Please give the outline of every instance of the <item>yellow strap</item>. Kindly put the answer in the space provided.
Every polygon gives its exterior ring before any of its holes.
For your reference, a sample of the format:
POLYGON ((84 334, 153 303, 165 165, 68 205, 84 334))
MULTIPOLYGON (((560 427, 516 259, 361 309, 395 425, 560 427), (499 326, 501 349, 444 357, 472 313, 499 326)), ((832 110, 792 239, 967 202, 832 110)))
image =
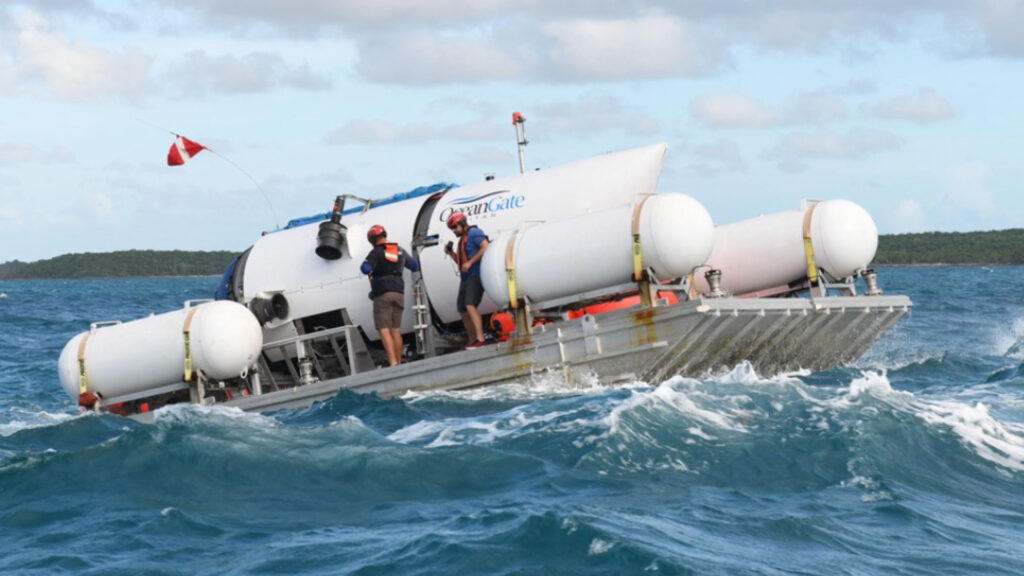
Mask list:
POLYGON ((86 360, 86 345, 91 333, 86 333, 79 345, 78 350, 79 382, 80 394, 84 394, 87 390, 88 381, 87 376, 85 358, 86 360))
POLYGON ((513 233, 506 244, 505 259, 505 264, 507 277, 510 307, 514 309, 518 308, 518 300, 516 290, 515 260, 514 252, 516 237, 516 233, 513 233))
POLYGON ((190 336, 191 324, 198 307, 191 307, 186 315, 183 327, 184 349, 184 381, 189 382, 192 378, 192 367, 191 340, 190 336))
POLYGON ((811 232, 811 222, 814 209, 817 204, 811 204, 805 212, 803 222, 803 236, 805 253, 809 279, 812 284, 818 280, 818 271, 815 262, 812 243, 811 232))
POLYGON ((633 260, 634 266, 633 281, 638 282, 643 281, 643 275, 642 248, 640 234, 640 218, 642 211, 642 207, 650 196, 646 194, 635 206, 633 211, 632 220, 631 231, 633 243, 633 260))

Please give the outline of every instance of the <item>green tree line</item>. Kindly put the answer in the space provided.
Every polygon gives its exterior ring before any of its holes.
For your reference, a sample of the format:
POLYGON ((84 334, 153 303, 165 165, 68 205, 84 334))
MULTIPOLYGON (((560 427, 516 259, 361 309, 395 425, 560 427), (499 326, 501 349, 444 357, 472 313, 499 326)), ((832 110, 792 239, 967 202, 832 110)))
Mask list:
MULTIPOLYGON (((27 263, 16 260, 0 264, 0 280, 27 279, 106 278, 190 276, 219 276, 239 253, 228 251, 170 251, 131 250, 106 253, 68 254, 45 260, 27 263)), ((878 266, 953 265, 1024 265, 1024 228, 995 231, 965 232, 935 232, 887 235, 881 235, 874 263, 878 266)))
POLYGON ((879 236, 879 244, 874 263, 881 266, 944 265, 974 265, 983 264, 1006 265, 1024 265, 1024 229, 1007 229, 1009 230, 966 232, 938 232, 886 235, 879 236))
POLYGON ((238 253, 227 251, 177 251, 130 250, 105 253, 81 253, 61 255, 54 258, 29 263, 14 261, 0 264, 0 279, 52 279, 198 276, 221 275, 238 253))

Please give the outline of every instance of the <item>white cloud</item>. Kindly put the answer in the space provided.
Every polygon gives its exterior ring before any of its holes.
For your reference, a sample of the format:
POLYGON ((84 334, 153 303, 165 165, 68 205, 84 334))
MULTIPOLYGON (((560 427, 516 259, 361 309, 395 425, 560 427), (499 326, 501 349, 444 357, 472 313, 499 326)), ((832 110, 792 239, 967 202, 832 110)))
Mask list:
MULTIPOLYGON (((21 203, 17 193, 5 193, 0 196, 0 222, 4 223, 3 229, 10 229, 11 225, 22 223, 21 214, 21 203)), ((9 185, 17 184, 10 180, 2 174, 0 174, 0 190, 4 189, 9 185)), ((6 258, 0 258, 1 263, 6 258)))
MULTIPOLYGON (((176 34, 181 30, 208 27, 224 37, 344 38, 358 46, 356 72, 373 82, 409 84, 473 83, 508 80, 557 82, 620 81, 650 78, 678 78, 713 73, 730 64, 733 51, 740 47, 785 52, 830 51, 863 57, 913 36, 914 31, 933 30, 935 21, 946 22, 949 32, 938 41, 952 48, 969 36, 979 52, 1024 56, 1024 17, 1018 3, 1010 0, 908 1, 894 5, 882 3, 810 3, 798 0, 764 3, 701 3, 648 0, 629 2, 570 0, 549 3, 538 0, 383 0, 376 2, 348 0, 295 0, 291 2, 243 2, 236 0, 179 0, 173 3, 137 0, 138 9, 129 14, 72 3, 46 4, 47 14, 84 14, 117 29, 148 20, 175 22, 159 33, 176 34), (142 15, 147 8, 156 11, 146 19, 142 15)), ((47 78, 65 98, 117 89, 117 93, 138 93, 145 83, 149 60, 132 49, 106 50, 67 39, 34 25, 28 28, 105 74, 85 73, 77 79, 92 78, 92 82, 62 81, 83 68, 38 63, 26 71, 47 78), (116 70, 121 82, 102 80, 116 70)), ((261 80, 266 87, 322 88, 324 82, 300 66, 292 69, 262 70, 273 78, 261 80)), ((219 81, 226 92, 259 90, 260 80, 245 75, 262 69, 243 55, 231 57, 244 68, 219 81)))
POLYGON ((689 152, 696 159, 689 164, 690 169, 701 176, 712 177, 724 173, 742 172, 746 170, 747 164, 743 157, 739 147, 735 141, 728 139, 720 139, 711 143, 696 145, 690 148, 689 152))
POLYGON ((888 226, 892 229, 900 230, 902 232, 920 232, 928 229, 927 219, 924 210, 918 201, 909 199, 905 199, 898 202, 894 213, 890 213, 882 216, 890 219, 888 226))
MULTIPOLYGON (((650 136, 659 132, 657 122, 649 115, 628 108, 617 98, 599 95, 590 95, 571 101, 548 101, 530 107, 531 112, 527 119, 527 138, 532 139, 529 128, 532 119, 542 123, 543 134, 572 135, 589 135, 599 133, 616 132, 640 136, 650 136)), ((397 123, 380 120, 354 120, 331 132, 324 139, 325 143, 335 145, 368 144, 421 144, 432 141, 485 142, 513 141, 514 132, 511 123, 496 123, 491 113, 479 121, 453 122, 446 125, 425 122, 397 123)), ((478 112, 489 107, 475 105, 472 101, 460 100, 467 108, 478 112)))
POLYGON ((733 93, 704 96, 690 103, 690 112, 697 121, 708 128, 768 128, 787 125, 816 124, 823 124, 844 119, 846 115, 846 108, 842 100, 837 97, 822 93, 805 93, 799 95, 781 111, 776 111, 751 98, 733 93))
POLYGON ((508 137, 512 130, 499 130, 499 126, 492 121, 455 123, 444 126, 423 122, 413 122, 402 124, 385 121, 372 121, 354 120, 324 136, 324 143, 334 145, 363 144, 422 144, 432 141, 440 141, 444 140, 465 142, 494 141, 508 137))
MULTIPOLYGON (((214 26, 262 25, 284 30, 292 34, 307 36, 311 31, 329 29, 376 32, 383 28, 452 25, 460 26, 520 12, 551 12, 545 7, 559 3, 542 2, 538 0, 434 0, 427 2, 420 0, 379 0, 372 2, 360 0, 291 0, 287 2, 223 0, 176 0, 172 7, 200 14, 205 21, 214 26)), ((158 0, 151 0, 150 4, 167 4, 158 0)))
POLYGON ((868 108, 869 112, 876 117, 888 119, 904 120, 919 123, 933 122, 945 119, 954 115, 953 109, 947 101, 936 94, 932 88, 921 88, 916 96, 904 96, 885 101, 868 108))
POLYGON ((354 120, 325 136, 324 143, 333 145, 364 144, 421 144, 433 139, 437 133, 431 125, 424 123, 411 123, 402 125, 384 121, 372 121, 354 120))
POLYGON ((517 162, 516 153, 511 147, 476 147, 471 149, 462 155, 463 161, 471 164, 489 166, 512 166, 517 162))
POLYGON ((503 80, 537 80, 553 82, 618 81, 646 78, 685 77, 709 72, 721 66, 727 57, 712 36, 703 35, 690 23, 658 12, 642 16, 616 19, 574 18, 530 21, 507 18, 486 26, 453 30, 390 30, 377 34, 360 34, 358 71, 364 77, 373 81, 404 84, 475 83, 503 80))
POLYGON ((780 117, 760 103, 750 98, 737 94, 719 94, 695 99, 690 105, 690 112, 698 121, 708 127, 717 128, 759 128, 773 126, 780 122, 780 117))
POLYGON ((804 160, 813 158, 858 159, 866 156, 902 146, 904 142, 901 138, 890 133, 873 129, 857 127, 843 133, 825 130, 809 132, 794 132, 786 135, 778 145, 764 154, 766 158, 778 161, 783 169, 790 171, 797 171, 803 168, 804 160))
POLYGON ((783 116, 785 124, 821 124, 844 119, 846 115, 846 109, 843 101, 836 97, 818 93, 800 94, 794 103, 790 104, 783 116))
POLYGON ((19 142, 0 142, 0 165, 7 165, 33 163, 65 163, 73 160, 75 154, 69 149, 62 146, 57 146, 49 150, 44 150, 30 144, 19 142))
POLYGON ((134 49, 110 50, 68 37, 60 31, 58 25, 36 12, 27 11, 17 17, 17 31, 13 41, 14 61, 16 65, 15 75, 20 79, 42 83, 48 93, 59 99, 75 101, 90 101, 112 96, 134 99, 140 97, 148 86, 149 57, 140 54, 134 49))
POLYGON ((946 20, 952 52, 964 55, 992 55, 1019 58, 1024 57, 1024 36, 1020 32, 1024 27, 1024 9, 1019 0, 972 0, 949 10, 955 13, 947 15, 946 20))
POLYGON ((438 0, 426 3, 420 0, 293 0, 289 2, 222 0, 180 0, 170 3, 153 0, 136 0, 133 14, 84 8, 75 3, 47 4, 51 12, 82 13, 105 19, 110 27, 122 27, 149 8, 156 12, 148 19, 178 23, 161 31, 170 35, 184 26, 209 28, 221 34, 315 38, 342 37, 358 43, 358 73, 372 81, 409 84, 470 83, 498 80, 587 81, 618 81, 643 78, 687 77, 717 71, 730 62, 732 51, 739 47, 782 52, 835 52, 861 58, 913 37, 918 30, 934 31, 936 22, 946 23, 945 34, 939 30, 937 42, 952 51, 969 37, 973 51, 1024 57, 1024 15, 1018 0, 908 0, 898 3, 841 3, 792 0, 753 3, 640 0, 625 2, 582 0, 438 0))
POLYGON ((618 98, 609 95, 593 94, 570 101, 560 101, 541 103, 531 107, 531 116, 537 116, 543 124, 545 133, 558 135, 563 134, 586 135, 607 132, 618 132, 640 136, 650 136, 656 134, 660 128, 654 118, 647 114, 629 108, 618 98))
POLYGON ((683 77, 702 74, 717 68, 722 60, 722 54, 712 36, 702 36, 698 28, 686 21, 656 11, 651 14, 636 18, 611 20, 581 19, 549 22, 541 27, 541 33, 551 42, 546 62, 554 74, 553 79, 611 81, 642 78, 683 77))
POLYGON ((256 52, 240 56, 225 54, 213 56, 204 51, 195 50, 187 53, 164 73, 164 80, 178 87, 182 94, 192 96, 214 93, 250 93, 263 92, 282 86, 304 89, 322 89, 328 86, 328 82, 312 74, 307 63, 290 68, 278 53, 256 52))
POLYGON ((965 214, 974 215, 984 220, 990 218, 998 212, 988 182, 990 178, 992 169, 987 162, 969 162, 948 167, 943 181, 947 187, 943 197, 942 205, 947 209, 950 217, 955 220, 962 218, 965 214))
POLYGON ((529 75, 537 59, 527 51, 517 52, 517 48, 486 37, 438 35, 426 32, 377 35, 360 41, 360 58, 356 68, 360 75, 371 81, 390 83, 415 84, 472 83, 517 78, 529 75))
POLYGON ((831 92, 840 95, 861 95, 874 93, 878 91, 878 86, 876 81, 863 78, 850 79, 851 80, 845 84, 832 89, 831 92))

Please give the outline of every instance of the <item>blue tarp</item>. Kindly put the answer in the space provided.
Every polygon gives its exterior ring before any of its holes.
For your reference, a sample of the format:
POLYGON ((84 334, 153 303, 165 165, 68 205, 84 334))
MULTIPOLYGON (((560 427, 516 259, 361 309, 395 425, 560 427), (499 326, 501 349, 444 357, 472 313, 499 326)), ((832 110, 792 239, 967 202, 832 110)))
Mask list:
MULTIPOLYGON (((441 182, 432 185, 419 187, 407 192, 396 194, 388 198, 377 200, 373 200, 370 209, 380 206, 391 204, 409 199, 432 194, 451 188, 457 187, 459 185, 441 182)), ((330 218, 332 212, 329 211, 324 213, 293 219, 289 221, 283 229, 288 229, 326 220, 330 218)), ((360 205, 343 211, 343 215, 358 213, 364 210, 364 205, 360 205)))
POLYGON ((215 300, 222 300, 227 299, 230 291, 231 280, 235 269, 239 259, 239 257, 235 257, 230 263, 223 274, 214 296, 215 300))

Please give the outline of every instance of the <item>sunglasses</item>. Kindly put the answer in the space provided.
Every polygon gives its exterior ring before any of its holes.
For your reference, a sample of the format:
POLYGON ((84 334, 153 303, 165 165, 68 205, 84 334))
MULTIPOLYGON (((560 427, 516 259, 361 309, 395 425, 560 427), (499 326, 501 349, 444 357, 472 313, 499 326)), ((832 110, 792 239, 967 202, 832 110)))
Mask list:
POLYGON ((448 227, 451 230, 455 230, 461 226, 462 224, 460 223, 458 223, 448 227))

